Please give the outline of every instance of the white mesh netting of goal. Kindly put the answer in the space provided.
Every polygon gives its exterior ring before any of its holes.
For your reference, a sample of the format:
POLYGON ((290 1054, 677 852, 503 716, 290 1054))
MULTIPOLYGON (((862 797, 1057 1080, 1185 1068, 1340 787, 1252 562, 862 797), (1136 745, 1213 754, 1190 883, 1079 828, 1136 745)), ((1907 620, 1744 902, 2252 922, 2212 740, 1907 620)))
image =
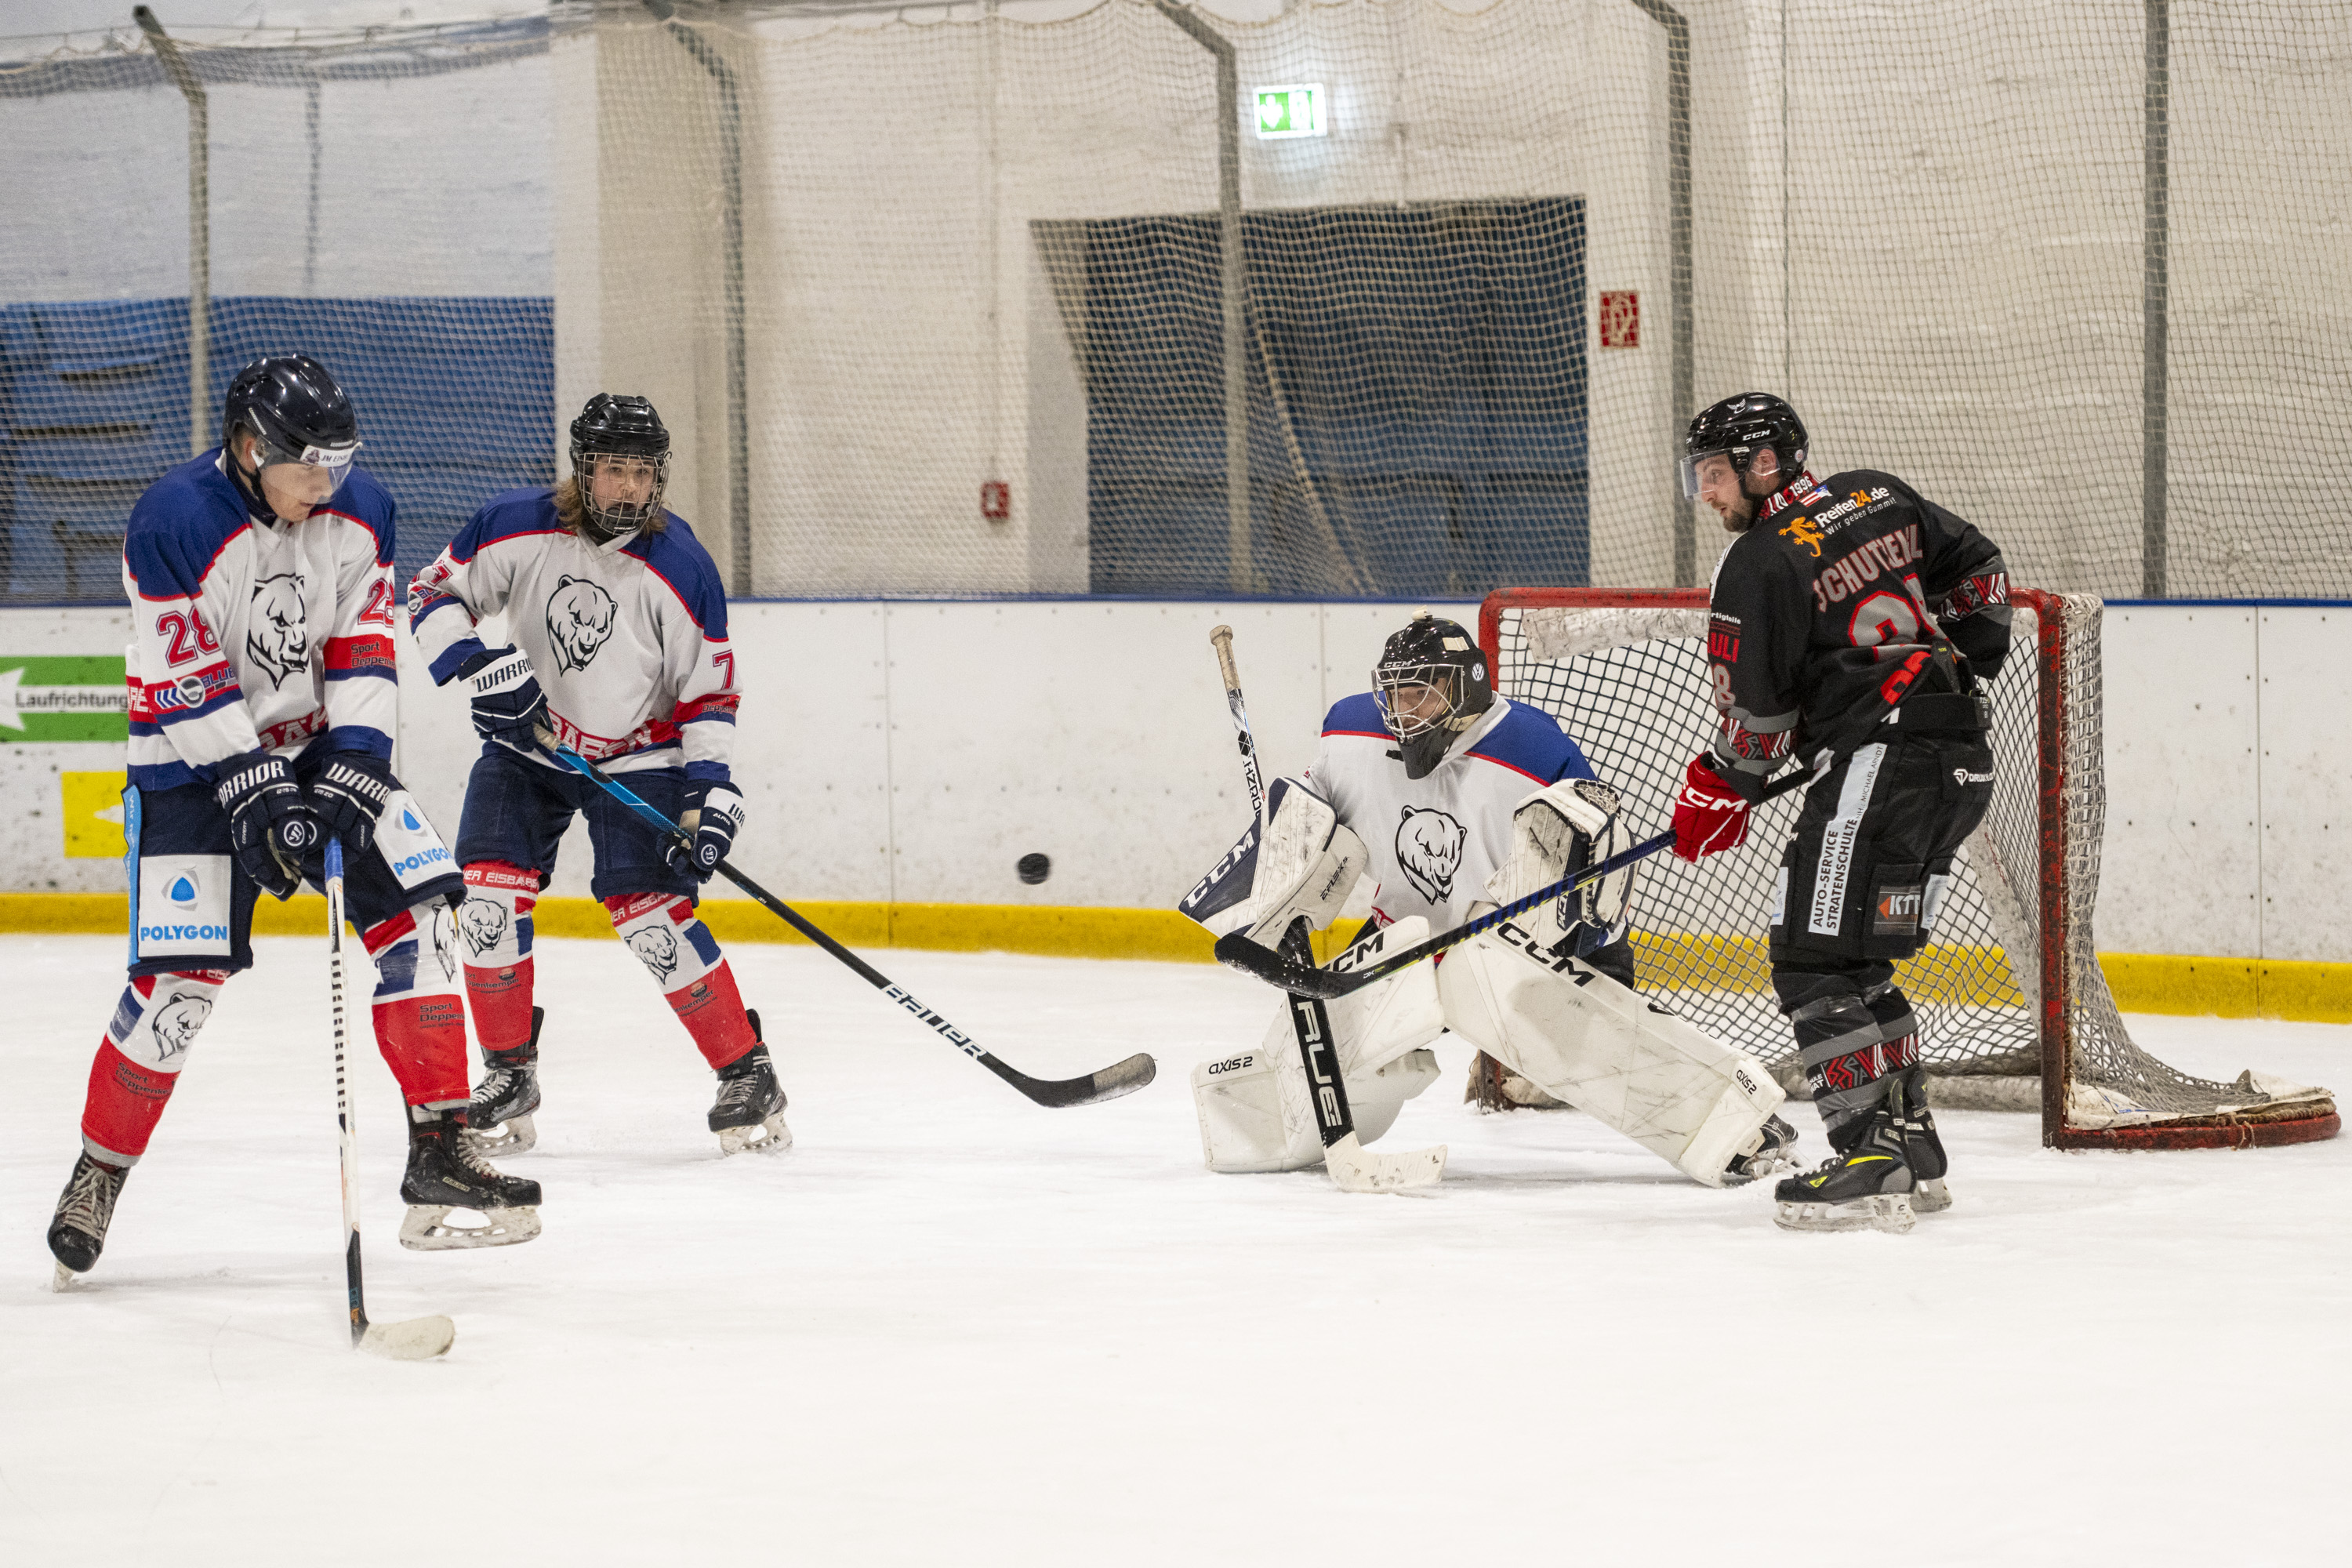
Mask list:
MULTIPOLYGON (((2329 1094, 2249 1071, 2227 1084, 2182 1073, 2135 1046, 2111 996, 2092 943, 2104 814, 2097 599, 2021 591, 2011 654, 1992 686, 1997 784, 1987 819, 1961 850, 1929 944, 1896 973, 1920 1020, 1919 1043, 1939 1103, 2040 1110, 2052 1144, 2258 1144, 2333 1136, 2338 1118, 2329 1094)), ((1684 765, 1707 743, 1713 711, 1702 595, 1530 589, 1499 591, 1486 601, 1480 631, 1503 694, 1550 712, 1577 741, 1601 777, 1620 791, 1637 838, 1665 831, 1684 765)), ((1795 1086, 1795 1044, 1771 993, 1766 941, 1778 857, 1799 809, 1794 794, 1758 807, 1748 847, 1694 863, 1660 854, 1643 863, 1631 913, 1640 984, 1698 1023, 1750 1050, 1795 1086)))
POLYGON ((1471 595, 1505 582, 1693 585, 1706 563, 1670 460, 1695 407, 1749 386, 1785 392, 1812 424, 1821 471, 1863 463, 1897 471, 2000 539, 2020 578, 2102 595, 2317 596, 2352 592, 2352 560, 2317 501, 2352 481, 2337 413, 2352 397, 2336 220, 2352 184, 2352 7, 2332 0, 1861 4, 1861 0, 1010 0, 944 5, 571 0, 526 21, 330 36, 259 29, 183 39, 176 70, 140 32, 0 67, 11 197, 0 213, 1 593, 16 602, 110 597, 105 539, 135 493, 216 416, 218 385, 246 354, 299 343, 347 373, 419 552, 493 489, 551 473, 562 419, 598 387, 650 394, 679 436, 673 496, 743 595, 1246 594, 1321 598, 1471 595), (187 395, 196 315, 210 368, 187 395), (191 191, 191 146, 208 149, 209 184, 191 191))

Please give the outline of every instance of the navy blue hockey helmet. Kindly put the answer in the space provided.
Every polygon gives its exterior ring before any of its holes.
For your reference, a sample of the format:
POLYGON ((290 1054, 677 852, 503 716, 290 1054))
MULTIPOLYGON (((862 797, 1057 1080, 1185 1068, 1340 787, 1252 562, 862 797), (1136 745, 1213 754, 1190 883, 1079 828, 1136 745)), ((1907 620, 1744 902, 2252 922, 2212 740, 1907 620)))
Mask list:
POLYGON ((1781 473, 1790 474, 1802 469, 1808 454, 1809 436, 1792 405, 1775 395, 1750 392, 1723 399, 1695 416, 1688 427, 1680 468, 1685 500, 1696 500, 1700 493, 1697 468, 1701 458, 1720 453, 1728 457, 1736 471, 1745 476, 1756 453, 1769 447, 1775 451, 1781 473))
POLYGON ((660 518, 668 469, 670 437, 653 405, 643 396, 600 393, 592 397, 571 426, 571 459, 588 527, 605 541, 652 523, 660 518), (596 458, 635 459, 651 466, 651 491, 643 502, 598 501, 590 466, 596 458))
POLYGON ((1374 673, 1374 698, 1385 728, 1400 742, 1399 753, 1410 780, 1424 777, 1442 761, 1456 735, 1472 727, 1493 704, 1495 696, 1485 656, 1468 632, 1456 622, 1436 618, 1426 609, 1417 611, 1406 627, 1389 637, 1374 673))
POLYGON ((339 485, 361 445, 354 411, 347 395, 322 364, 305 354, 265 356, 246 365, 230 383, 224 404, 224 440, 233 446, 241 432, 250 432, 257 438, 257 468, 281 463, 324 468, 339 485))

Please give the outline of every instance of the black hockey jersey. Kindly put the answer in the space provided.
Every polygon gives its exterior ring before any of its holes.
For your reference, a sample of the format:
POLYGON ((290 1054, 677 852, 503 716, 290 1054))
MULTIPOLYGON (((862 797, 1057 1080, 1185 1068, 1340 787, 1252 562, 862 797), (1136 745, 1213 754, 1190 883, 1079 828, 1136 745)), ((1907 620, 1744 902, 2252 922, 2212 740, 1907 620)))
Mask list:
POLYGON ((1908 692, 1950 679, 1948 672, 1929 673, 1939 649, 1955 648, 1976 678, 1990 680, 2007 652, 2010 617, 2006 568, 1999 549, 1975 528, 1885 472, 1854 469, 1819 482, 1809 473, 1761 503, 1757 519, 1720 558, 1711 589, 1708 651, 1719 721, 1711 756, 1717 773, 1752 799, 1785 762, 1852 752, 1908 692))

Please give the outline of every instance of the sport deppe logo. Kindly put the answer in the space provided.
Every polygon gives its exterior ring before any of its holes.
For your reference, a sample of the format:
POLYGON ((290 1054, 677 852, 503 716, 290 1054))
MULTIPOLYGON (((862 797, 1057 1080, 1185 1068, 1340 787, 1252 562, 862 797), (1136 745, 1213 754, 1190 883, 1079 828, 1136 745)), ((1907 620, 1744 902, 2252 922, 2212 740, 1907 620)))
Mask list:
MULTIPOLYGON (((202 922, 186 924, 141 924, 137 932, 141 942, 209 942, 227 940, 227 927, 202 922)), ((184 871, 164 887, 163 899, 174 908, 194 914, 200 899, 200 887, 193 873, 184 871)))

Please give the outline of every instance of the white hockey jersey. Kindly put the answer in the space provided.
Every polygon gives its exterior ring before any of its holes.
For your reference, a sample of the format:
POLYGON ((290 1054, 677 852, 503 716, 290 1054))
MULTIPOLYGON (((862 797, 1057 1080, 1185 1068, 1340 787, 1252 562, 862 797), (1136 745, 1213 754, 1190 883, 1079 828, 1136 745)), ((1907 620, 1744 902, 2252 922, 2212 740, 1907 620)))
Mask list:
POLYGON ((1330 710, 1307 781, 1368 847, 1376 917, 1388 922, 1420 914, 1440 931, 1465 922, 1470 904, 1487 899, 1486 882, 1511 855, 1513 809, 1528 794, 1561 778, 1596 776, 1576 743, 1543 711, 1499 697, 1426 777, 1411 781, 1395 752, 1398 743, 1382 724, 1374 695, 1368 692, 1344 699, 1330 710))
MULTIPOLYGON (((484 650, 475 623, 503 613, 509 640, 530 658, 560 741, 615 773, 683 765, 691 781, 728 782, 739 696, 734 653, 727 638, 726 601, 715 564, 685 522, 673 514, 658 534, 631 533, 600 546, 562 527, 551 488, 507 492, 487 503, 410 587, 410 622, 436 684, 446 684, 468 658, 484 650)), ((536 752, 520 752, 545 765, 557 765, 536 752)))
POLYGON ((365 469, 353 467, 333 496, 299 524, 254 519, 215 449, 167 471, 135 503, 124 534, 123 580, 133 611, 134 640, 125 651, 130 700, 129 780, 143 791, 213 783, 215 764, 257 749, 286 754, 315 742, 390 760, 398 711, 393 572, 395 506, 365 469))

